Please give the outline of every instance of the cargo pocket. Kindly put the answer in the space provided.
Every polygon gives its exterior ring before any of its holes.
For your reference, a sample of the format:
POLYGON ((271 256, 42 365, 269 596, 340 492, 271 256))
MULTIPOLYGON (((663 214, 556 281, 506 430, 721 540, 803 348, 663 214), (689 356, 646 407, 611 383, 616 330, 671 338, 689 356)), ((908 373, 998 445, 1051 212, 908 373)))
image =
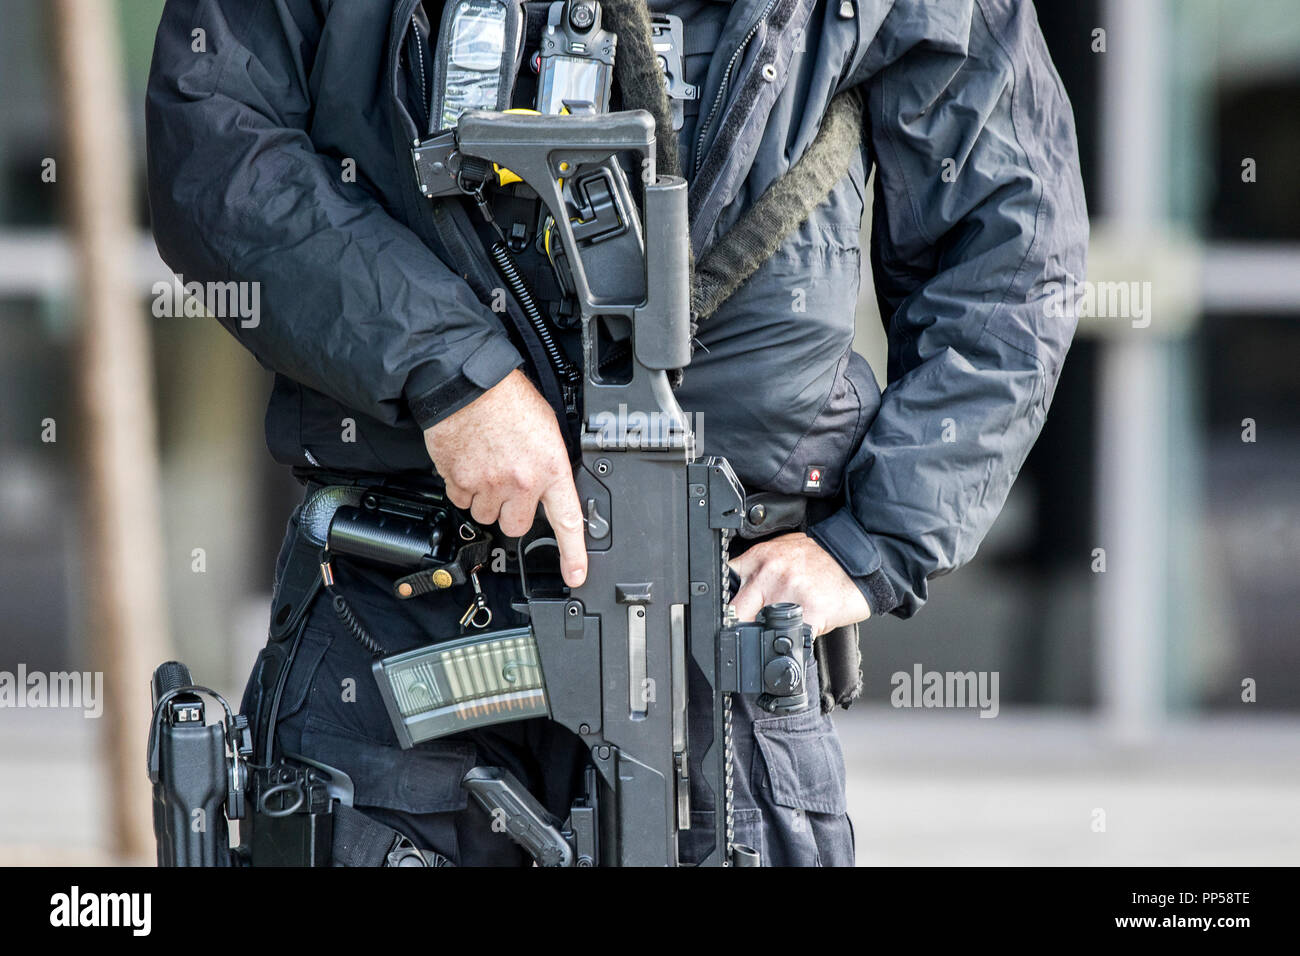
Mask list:
POLYGON ((332 635, 313 627, 306 627, 303 632, 285 686, 278 715, 278 720, 284 720, 298 713, 306 703, 322 661, 333 641, 332 635))
POLYGON ((811 708, 795 714, 754 720, 753 728, 757 747, 751 781, 757 802, 763 810, 764 866, 829 866, 852 865, 854 841, 846 812, 846 775, 842 752, 829 719, 815 702, 811 708))

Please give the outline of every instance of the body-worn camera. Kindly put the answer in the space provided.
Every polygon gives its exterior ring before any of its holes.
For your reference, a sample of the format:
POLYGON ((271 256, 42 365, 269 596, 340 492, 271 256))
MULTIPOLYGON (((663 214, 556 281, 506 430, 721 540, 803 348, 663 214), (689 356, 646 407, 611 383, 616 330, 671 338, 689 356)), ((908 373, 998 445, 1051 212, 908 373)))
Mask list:
POLYGON ((602 29, 600 5, 589 0, 552 3, 538 53, 538 91, 536 109, 542 114, 558 114, 564 112, 566 102, 590 103, 598 113, 608 112, 617 39, 614 33, 602 29))

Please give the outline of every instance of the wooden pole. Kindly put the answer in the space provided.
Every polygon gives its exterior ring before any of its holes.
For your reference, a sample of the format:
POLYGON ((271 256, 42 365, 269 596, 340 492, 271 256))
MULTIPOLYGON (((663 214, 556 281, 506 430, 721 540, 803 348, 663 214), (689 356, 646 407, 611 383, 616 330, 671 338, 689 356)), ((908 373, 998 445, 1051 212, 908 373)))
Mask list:
POLYGON ((123 862, 148 862, 154 855, 149 786, 144 761, 150 714, 149 679, 153 668, 169 656, 163 579, 159 473, 151 354, 144 308, 133 280, 132 165, 115 4, 107 0, 52 0, 67 146, 57 172, 66 179, 80 278, 80 333, 77 378, 81 418, 70 431, 81 435, 84 466, 84 565, 94 666, 104 673, 105 708, 100 728, 109 776, 107 808, 112 850, 123 862))

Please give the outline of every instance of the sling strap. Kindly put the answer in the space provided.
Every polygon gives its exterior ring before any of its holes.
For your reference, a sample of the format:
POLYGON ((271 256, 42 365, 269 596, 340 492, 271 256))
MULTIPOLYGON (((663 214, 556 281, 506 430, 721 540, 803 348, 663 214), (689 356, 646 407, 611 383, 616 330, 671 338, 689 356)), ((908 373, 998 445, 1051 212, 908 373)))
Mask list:
POLYGON ((644 109, 653 116, 655 123, 657 172, 661 175, 681 176, 681 170, 677 137, 673 127, 671 104, 663 74, 653 48, 649 9, 646 0, 601 0, 602 17, 606 28, 613 31, 618 37, 618 50, 615 59, 615 76, 618 82, 624 109, 644 109))
POLYGON ((859 92, 852 88, 832 98, 814 141, 794 165, 767 189, 747 212, 709 249, 696 264, 692 294, 692 309, 697 323, 707 319, 773 255, 784 240, 807 220, 815 207, 823 202, 835 184, 847 174, 862 135, 862 102, 859 92))
MULTIPOLYGON (((708 318, 768 260, 791 233, 798 229, 848 171, 861 140, 863 103, 859 92, 852 88, 833 97, 811 146, 694 265, 692 281, 693 336, 698 323, 708 318)), ((664 174, 680 175, 679 151, 666 84, 652 45, 647 0, 601 0, 606 25, 620 37, 615 69, 625 109, 646 109, 655 119, 658 171, 664 174)))

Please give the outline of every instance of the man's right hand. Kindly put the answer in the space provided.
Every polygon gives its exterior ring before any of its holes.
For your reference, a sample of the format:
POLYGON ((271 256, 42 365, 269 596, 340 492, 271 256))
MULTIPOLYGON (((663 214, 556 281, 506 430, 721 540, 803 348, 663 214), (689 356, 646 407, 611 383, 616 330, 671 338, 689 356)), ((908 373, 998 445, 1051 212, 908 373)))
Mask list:
POLYGON ((476 400, 424 431, 425 445, 437 471, 444 480, 448 499, 483 525, 498 524, 505 535, 519 538, 532 526, 538 504, 542 505, 559 547, 562 574, 567 585, 578 588, 586 578, 587 562, 583 520, 567 451, 553 410, 521 371, 515 370, 476 400))

